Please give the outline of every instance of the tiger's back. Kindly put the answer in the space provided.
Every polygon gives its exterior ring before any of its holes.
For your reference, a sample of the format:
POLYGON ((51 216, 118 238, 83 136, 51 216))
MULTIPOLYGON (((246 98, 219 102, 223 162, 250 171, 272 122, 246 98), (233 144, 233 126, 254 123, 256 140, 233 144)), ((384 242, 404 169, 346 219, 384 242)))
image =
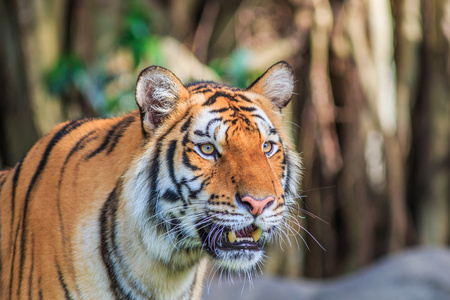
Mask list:
POLYGON ((263 259, 263 246, 275 236, 287 217, 289 205, 294 201, 300 170, 299 158, 282 132, 280 110, 289 102, 293 87, 292 70, 285 62, 273 66, 246 90, 208 82, 195 83, 184 87, 170 71, 159 67, 149 67, 140 74, 135 91, 139 110, 117 118, 72 121, 60 125, 39 141, 12 170, 0 172, 0 272, 0 296, 11 299, 200 299, 206 263, 210 258, 219 269, 248 273, 254 271, 263 259))

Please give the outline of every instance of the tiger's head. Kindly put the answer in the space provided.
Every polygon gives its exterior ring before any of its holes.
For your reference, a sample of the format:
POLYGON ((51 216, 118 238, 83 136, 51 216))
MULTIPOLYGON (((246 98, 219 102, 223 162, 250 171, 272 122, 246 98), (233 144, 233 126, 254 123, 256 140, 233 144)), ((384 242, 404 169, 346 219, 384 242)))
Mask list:
POLYGON ((141 114, 144 149, 135 160, 131 170, 125 177, 125 194, 129 201, 129 210, 134 216, 136 227, 140 228, 149 252, 162 261, 173 262, 175 254, 181 255, 177 264, 182 264, 207 252, 214 258, 217 266, 232 271, 248 271, 254 269, 264 259, 263 246, 284 228, 287 216, 288 206, 293 203, 300 174, 300 160, 281 128, 281 111, 289 102, 293 92, 294 82, 293 70, 286 62, 280 62, 271 67, 247 89, 241 89, 211 82, 199 82, 183 86, 176 76, 164 68, 153 66, 142 71, 138 79, 136 89, 136 99, 141 114), (164 246, 155 250, 157 242, 164 246))

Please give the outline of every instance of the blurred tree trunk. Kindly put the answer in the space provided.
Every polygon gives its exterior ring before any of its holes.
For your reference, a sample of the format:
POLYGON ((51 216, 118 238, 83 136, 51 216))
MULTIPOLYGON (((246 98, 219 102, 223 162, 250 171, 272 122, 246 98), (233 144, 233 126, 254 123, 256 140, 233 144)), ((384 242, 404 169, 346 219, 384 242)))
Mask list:
MULTIPOLYGON (((301 108, 302 114, 298 120, 302 129, 300 146, 305 162, 304 188, 306 192, 305 208, 331 222, 332 226, 308 221, 307 230, 320 241, 325 241, 326 253, 315 247, 306 253, 304 275, 316 277, 330 276, 360 267, 387 253, 399 250, 412 243, 448 243, 450 230, 449 159, 450 138, 449 77, 450 1, 388 0, 373 1, 349 0, 340 3, 330 0, 334 19, 330 47, 324 37, 328 22, 326 3, 317 0, 313 2, 315 19, 311 34, 311 61, 309 78, 311 102, 301 108), (324 152, 339 148, 343 161, 342 169, 333 177, 329 167, 335 152, 324 152), (333 137, 332 124, 336 124, 337 138, 329 138, 327 144, 323 137, 333 137), (330 59, 321 46, 331 49, 330 59), (328 92, 327 80, 331 81, 332 93, 328 92), (337 140, 337 146, 331 147, 333 140, 337 140), (423 56, 419 54, 423 41, 423 56), (307 191, 318 187, 318 191, 307 191), (325 113, 332 111, 331 117, 325 113)), ((305 234, 308 244, 316 242, 305 234)))
POLYGON ((59 57, 61 48, 60 45, 62 41, 61 37, 64 26, 62 26, 65 1, 53 0, 38 0, 34 1, 18 0, 13 2, 17 3, 19 17, 20 35, 21 43, 24 54, 24 61, 26 76, 22 79, 28 83, 31 100, 31 104, 33 109, 36 125, 40 133, 44 134, 51 130, 53 126, 65 120, 62 114, 62 108, 59 99, 49 95, 46 89, 44 79, 45 74, 55 63, 59 57))
POLYGON ((420 80, 422 88, 414 112, 414 125, 413 159, 414 163, 412 171, 411 200, 415 204, 418 221, 417 229, 419 241, 425 244, 443 244, 449 242, 450 234, 450 163, 449 159, 450 139, 450 62, 449 49, 450 27, 450 1, 428 0, 423 0, 422 5, 424 45, 423 50, 423 66, 420 80))
POLYGON ((24 55, 22 51, 21 40, 21 32, 18 22, 18 10, 15 1, 0 0, 0 37, 1 41, 0 54, 0 80, 3 84, 0 93, 0 169, 6 166, 13 166, 25 154, 38 138, 38 131, 35 125, 34 120, 24 61, 24 55))

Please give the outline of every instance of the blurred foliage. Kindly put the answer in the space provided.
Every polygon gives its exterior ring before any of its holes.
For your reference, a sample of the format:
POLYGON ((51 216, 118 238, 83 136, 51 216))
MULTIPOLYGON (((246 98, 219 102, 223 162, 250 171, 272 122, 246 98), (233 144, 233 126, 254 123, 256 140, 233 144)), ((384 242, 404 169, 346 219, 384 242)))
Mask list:
MULTIPOLYGON (((124 85, 119 83, 122 77, 131 74, 136 74, 144 67, 151 64, 165 66, 166 62, 161 48, 160 37, 154 31, 152 12, 144 8, 142 1, 134 0, 124 0, 125 12, 121 17, 121 31, 107 53, 96 53, 93 63, 87 64, 80 55, 72 52, 62 54, 51 69, 47 71, 44 77, 45 85, 49 93, 62 99, 67 98, 67 94, 77 91, 88 101, 96 113, 102 117, 106 117, 127 111, 135 108, 134 91, 134 82, 124 85), (109 68, 108 64, 119 56, 132 54, 132 66, 119 66, 120 71, 109 68)), ((223 81, 231 85, 245 88, 258 76, 260 72, 250 72, 247 65, 251 52, 245 48, 238 48, 227 57, 213 59, 208 66, 219 75, 223 81)), ((126 64, 130 62, 120 62, 126 64)))
POLYGON ((247 63, 251 54, 249 50, 244 48, 239 48, 231 53, 229 57, 214 60, 210 63, 210 67, 220 76, 227 82, 232 85, 237 87, 244 88, 248 86, 251 82, 250 80, 255 78, 259 73, 253 74, 252 75, 248 69, 247 63))
POLYGON ((140 2, 133 0, 134 1, 127 0, 128 6, 127 12, 124 16, 124 27, 122 32, 119 37, 118 46, 130 50, 133 55, 134 67, 137 68, 140 63, 142 58, 145 58, 157 64, 162 63, 162 57, 159 44, 159 39, 152 31, 152 25, 153 23, 150 14, 147 14, 145 9, 141 7, 140 2))
POLYGON ((128 0, 126 4, 126 12, 123 16, 121 32, 108 53, 97 53, 92 64, 85 63, 80 55, 73 53, 63 53, 50 70, 44 76, 45 84, 50 94, 58 96, 62 99, 75 90, 88 100, 90 104, 99 116, 105 117, 131 110, 135 108, 134 91, 134 84, 119 84, 124 71, 108 68, 108 64, 118 55, 124 52, 132 54, 132 70, 125 70, 129 76, 128 71, 136 73, 142 60, 150 61, 154 64, 163 64, 159 42, 159 38, 151 32, 152 24, 151 17, 142 6, 142 1, 128 0))

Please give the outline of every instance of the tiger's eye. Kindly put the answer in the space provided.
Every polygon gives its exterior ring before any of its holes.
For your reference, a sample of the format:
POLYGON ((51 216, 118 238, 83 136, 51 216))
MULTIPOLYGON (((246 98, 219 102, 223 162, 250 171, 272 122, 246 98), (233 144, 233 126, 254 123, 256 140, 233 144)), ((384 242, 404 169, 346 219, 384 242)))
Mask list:
POLYGON ((211 155, 215 150, 215 148, 212 144, 208 143, 201 145, 201 147, 200 148, 203 153, 207 155, 211 155))
POLYGON ((263 152, 266 153, 270 152, 272 149, 272 143, 268 142, 264 142, 262 146, 263 152))

